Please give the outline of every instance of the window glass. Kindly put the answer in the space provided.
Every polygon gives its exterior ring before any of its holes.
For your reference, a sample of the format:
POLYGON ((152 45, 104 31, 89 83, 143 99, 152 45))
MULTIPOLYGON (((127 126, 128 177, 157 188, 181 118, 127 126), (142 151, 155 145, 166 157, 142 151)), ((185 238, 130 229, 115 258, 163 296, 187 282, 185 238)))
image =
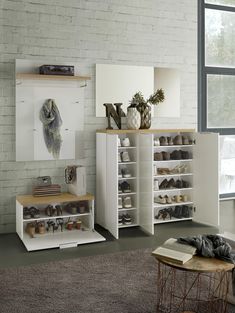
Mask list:
POLYGON ((220 5, 231 6, 235 6, 235 0, 206 0, 205 3, 214 4, 220 5))
POLYGON ((205 12, 205 60, 206 66, 235 67, 235 12, 220 11, 218 10, 206 9, 205 12))
POLYGON ((235 76, 227 75, 207 75, 207 128, 235 128, 235 76))

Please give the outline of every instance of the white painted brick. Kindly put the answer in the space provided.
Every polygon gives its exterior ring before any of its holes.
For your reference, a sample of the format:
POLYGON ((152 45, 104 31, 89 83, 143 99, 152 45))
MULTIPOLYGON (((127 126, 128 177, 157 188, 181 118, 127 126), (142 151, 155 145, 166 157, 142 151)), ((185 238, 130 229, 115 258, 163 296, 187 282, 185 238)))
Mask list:
POLYGON ((62 185, 63 190, 67 190, 64 181, 64 169, 66 165, 73 164, 85 165, 87 169, 87 182, 89 191, 95 193, 95 130, 101 128, 105 128, 107 124, 105 118, 95 118, 95 63, 105 63, 176 67, 181 70, 181 92, 182 98, 181 117, 169 119, 155 117, 152 123, 153 127, 176 127, 197 128, 197 81, 196 77, 197 69, 197 0, 191 0, 94 0, 24 0, 18 1, 4 0, 0 8, 0 25, 2 32, 0 38, 0 167, 0 232, 15 231, 15 198, 17 194, 31 193, 33 179, 40 175, 51 175, 54 182, 62 185), (43 59, 48 62, 80 62, 82 72, 90 74, 92 79, 85 91, 85 160, 19 162, 15 162, 15 145, 14 58, 43 59))

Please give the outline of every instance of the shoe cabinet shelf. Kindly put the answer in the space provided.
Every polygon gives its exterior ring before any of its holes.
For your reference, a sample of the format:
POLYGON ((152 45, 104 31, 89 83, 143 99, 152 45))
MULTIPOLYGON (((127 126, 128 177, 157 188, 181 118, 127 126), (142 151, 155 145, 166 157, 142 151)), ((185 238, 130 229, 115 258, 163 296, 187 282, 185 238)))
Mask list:
POLYGON ((119 229, 124 227, 139 226, 149 234, 154 234, 154 224, 191 220, 210 225, 219 226, 219 191, 218 166, 219 162, 218 155, 218 134, 212 133, 198 133, 188 129, 156 130, 149 130, 97 130, 97 162, 96 166, 97 172, 96 178, 97 194, 97 223, 110 231, 115 238, 119 238, 119 229), (124 208, 124 199, 128 194, 131 198, 131 207, 124 208), (131 173, 131 177, 126 176, 125 167, 131 173), (129 146, 125 148, 125 142, 127 145, 129 140, 129 146))
POLYGON ((104 241, 104 237, 94 230, 94 196, 90 194, 82 196, 77 196, 67 193, 60 194, 62 195, 42 197, 35 197, 31 195, 20 195, 16 197, 16 230, 18 235, 24 244, 27 250, 30 251, 53 248, 61 248, 74 247, 81 244, 104 241))

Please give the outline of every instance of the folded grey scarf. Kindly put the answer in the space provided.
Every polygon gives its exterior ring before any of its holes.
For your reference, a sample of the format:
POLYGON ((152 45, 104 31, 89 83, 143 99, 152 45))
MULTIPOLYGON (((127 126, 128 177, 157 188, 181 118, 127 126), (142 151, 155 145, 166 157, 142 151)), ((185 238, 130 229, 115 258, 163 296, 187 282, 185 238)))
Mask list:
POLYGON ((59 111, 53 99, 48 99, 43 105, 40 111, 40 119, 43 124, 43 128, 44 140, 49 153, 51 153, 55 159, 59 158, 62 141, 60 133, 60 128, 62 124, 62 119, 61 119, 59 111))

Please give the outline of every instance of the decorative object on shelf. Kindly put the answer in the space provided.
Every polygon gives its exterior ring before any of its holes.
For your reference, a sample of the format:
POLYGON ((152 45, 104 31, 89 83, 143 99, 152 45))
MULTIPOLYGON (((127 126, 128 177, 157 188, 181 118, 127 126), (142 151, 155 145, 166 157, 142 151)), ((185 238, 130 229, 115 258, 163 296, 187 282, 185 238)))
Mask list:
POLYGON ((73 166, 67 166, 65 169, 65 180, 66 184, 73 184, 71 183, 75 182, 76 178, 77 178, 76 173, 77 166, 75 165, 71 165, 73 166))
POLYGON ((129 129, 139 129, 141 125, 141 118, 140 113, 137 109, 134 104, 131 103, 129 107, 128 105, 127 112, 127 119, 126 121, 128 130, 129 129))
POLYGON ((68 191, 72 194, 76 195, 77 196, 85 195, 86 193, 86 168, 83 166, 75 165, 71 165, 73 166, 67 166, 65 170, 65 181, 67 185, 68 183, 68 191))
POLYGON ((49 176, 40 176, 42 177, 37 177, 36 180, 36 185, 39 186, 50 186, 52 184, 51 181, 51 177, 49 176))
POLYGON ((106 110, 106 116, 108 121, 108 125, 107 129, 113 129, 113 127, 111 125, 111 117, 112 117, 115 123, 120 130, 121 128, 121 117, 125 117, 126 116, 121 107, 122 105, 122 103, 114 103, 114 107, 111 103, 104 103, 103 105, 105 106, 106 110), (116 109, 114 108, 115 105, 116 109))
POLYGON ((68 65, 43 65, 39 67, 39 73, 43 75, 55 75, 70 76, 74 76, 74 66, 68 65))
POLYGON ((44 139, 46 146, 48 150, 52 155, 55 159, 59 159, 60 152, 62 141, 60 133, 60 128, 62 124, 62 120, 57 106, 56 105, 55 101, 53 99, 49 99, 47 100, 46 100, 42 107, 40 111, 40 119, 43 124, 43 129, 44 139))
POLYGON ((163 102, 165 98, 163 89, 157 89, 157 91, 152 94, 146 101, 144 98, 141 92, 137 92, 133 97, 131 101, 132 106, 138 108, 136 109, 140 112, 141 118, 141 122, 140 129, 149 129, 151 126, 151 106, 148 104, 156 105, 161 102, 163 102))
POLYGON ((37 186, 33 187, 33 195, 36 197, 41 197, 53 195, 57 195, 61 194, 61 186, 57 184, 52 184, 48 186, 37 186))

